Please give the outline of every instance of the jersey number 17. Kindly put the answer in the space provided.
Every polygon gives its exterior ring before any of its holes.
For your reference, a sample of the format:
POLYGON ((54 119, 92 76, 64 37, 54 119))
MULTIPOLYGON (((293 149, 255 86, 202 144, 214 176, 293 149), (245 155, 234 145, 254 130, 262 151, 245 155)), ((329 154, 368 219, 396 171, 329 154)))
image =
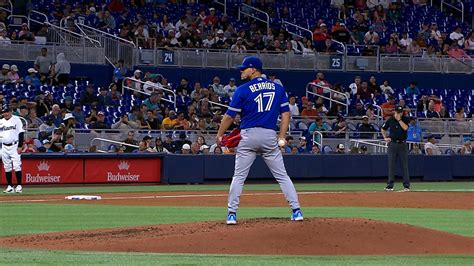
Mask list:
POLYGON ((274 99, 275 93, 276 92, 266 92, 262 94, 260 94, 254 98, 254 100, 257 104, 258 108, 258 112, 270 111, 274 99), (264 104, 264 102, 266 98, 268 98, 267 102, 265 106, 265 109, 263 108, 264 104))

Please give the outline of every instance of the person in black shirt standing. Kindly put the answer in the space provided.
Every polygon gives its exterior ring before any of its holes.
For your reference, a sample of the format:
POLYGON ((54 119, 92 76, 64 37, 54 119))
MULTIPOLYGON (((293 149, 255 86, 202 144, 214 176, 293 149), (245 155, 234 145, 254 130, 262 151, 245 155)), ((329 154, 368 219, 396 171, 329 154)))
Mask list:
POLYGON ((393 191, 394 183, 394 174, 397 157, 399 158, 402 168, 404 189, 401 191, 410 191, 410 185, 408 169, 408 147, 406 142, 409 118, 403 115, 403 107, 399 106, 395 109, 395 112, 382 126, 381 132, 388 145, 388 181, 385 190, 388 191, 393 191), (387 135, 387 130, 390 130, 390 136, 387 135))

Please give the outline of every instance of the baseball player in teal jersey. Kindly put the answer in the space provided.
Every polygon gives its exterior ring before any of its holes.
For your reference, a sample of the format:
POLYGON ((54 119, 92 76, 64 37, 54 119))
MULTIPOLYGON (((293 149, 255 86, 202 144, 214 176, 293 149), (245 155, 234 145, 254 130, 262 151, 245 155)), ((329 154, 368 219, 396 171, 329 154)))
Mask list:
POLYGON ((303 217, 300 207, 296 190, 286 171, 282 155, 278 146, 284 146, 287 131, 290 119, 288 100, 284 88, 280 85, 261 77, 262 63, 259 58, 251 56, 244 58, 242 65, 237 66, 241 72, 241 79, 250 81, 238 87, 234 94, 228 110, 223 118, 215 141, 220 144, 224 134, 232 123, 236 114, 240 112, 241 120, 241 139, 237 147, 234 174, 229 193, 228 202, 228 214, 226 223, 230 225, 237 223, 236 213, 239 205, 240 196, 251 166, 259 152, 275 178, 278 182, 292 210, 291 220, 302 221, 303 217), (279 135, 277 137, 277 119, 281 113, 281 118, 279 135))

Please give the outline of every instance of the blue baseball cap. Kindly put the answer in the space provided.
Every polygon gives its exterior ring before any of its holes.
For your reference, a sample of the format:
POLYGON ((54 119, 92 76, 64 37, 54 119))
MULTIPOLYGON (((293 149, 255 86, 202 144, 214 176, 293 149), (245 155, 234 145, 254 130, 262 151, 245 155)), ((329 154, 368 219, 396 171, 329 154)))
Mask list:
POLYGON ((254 56, 248 56, 244 58, 242 63, 243 64, 235 66, 240 70, 244 70, 248 68, 255 68, 261 70, 263 66, 263 64, 261 60, 258 57, 254 56))

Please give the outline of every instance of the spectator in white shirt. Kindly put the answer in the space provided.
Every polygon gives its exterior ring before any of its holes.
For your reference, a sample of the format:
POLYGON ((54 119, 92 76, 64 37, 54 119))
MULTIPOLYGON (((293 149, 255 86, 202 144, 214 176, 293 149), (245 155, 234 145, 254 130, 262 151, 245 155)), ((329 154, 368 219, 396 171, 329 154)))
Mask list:
POLYGON ((273 73, 269 73, 268 75, 268 79, 274 82, 275 83, 280 85, 283 86, 283 85, 280 79, 276 78, 276 75, 273 73))
POLYGON ((409 45, 414 41, 409 37, 407 32, 405 32, 402 34, 402 38, 400 40, 400 45, 402 49, 402 50, 406 50, 409 45))
POLYGON ((452 41, 457 43, 459 45, 457 46, 463 47, 464 43, 464 35, 462 33, 462 28, 459 26, 457 26, 453 32, 449 35, 449 37, 452 41))
POLYGON ((11 44, 11 42, 10 38, 7 37, 7 31, 4 29, 0 29, 0 44, 7 44, 5 45, 11 44))
POLYGON ((225 86, 224 85, 224 90, 226 94, 228 94, 231 99, 234 93, 237 88, 237 86, 235 84, 235 80, 236 79, 232 78, 228 81, 230 82, 225 86))
POLYGON ((354 83, 351 83, 349 86, 351 95, 356 95, 359 87, 360 87, 361 83, 361 78, 360 76, 356 76, 354 80, 354 83))
POLYGON ((290 96, 289 100, 289 104, 290 114, 292 117, 297 116, 301 115, 300 114, 298 106, 297 107, 295 96, 290 96))
POLYGON ((428 155, 441 155, 441 152, 438 146, 435 145, 436 141, 434 135, 430 135, 429 137, 428 135, 428 142, 424 144, 425 154, 428 155))
POLYGON ((393 95, 394 93, 394 91, 389 84, 389 81, 387 80, 386 79, 382 85, 380 85, 380 88, 383 94, 385 94, 387 96, 393 95))
POLYGON ((236 52, 241 53, 246 51, 246 47, 243 44, 243 39, 240 37, 238 37, 237 40, 237 42, 231 46, 231 50, 232 52, 236 52))

